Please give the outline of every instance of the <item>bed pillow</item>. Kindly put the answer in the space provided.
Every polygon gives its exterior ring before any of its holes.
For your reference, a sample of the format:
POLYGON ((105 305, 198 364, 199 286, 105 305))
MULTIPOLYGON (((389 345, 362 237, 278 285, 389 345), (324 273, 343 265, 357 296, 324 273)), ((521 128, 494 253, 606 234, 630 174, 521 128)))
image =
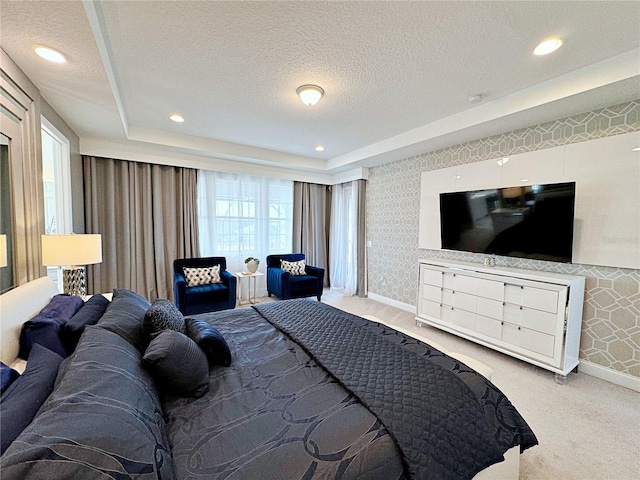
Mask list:
POLYGON ((171 330, 163 330, 150 343, 143 357, 143 365, 147 368, 160 390, 171 395, 186 397, 202 397, 209 389, 209 370, 206 356, 196 343, 184 334, 171 330))
POLYGON ((8 366, 2 362, 0 362, 0 395, 6 391, 7 389, 20 375, 17 371, 8 366))
POLYGON ((217 283, 221 283, 220 272, 220 265, 216 265, 209 267, 183 267, 183 271, 185 278, 187 287, 217 283))
POLYGON ((62 328, 61 334, 62 340, 68 354, 72 353, 75 349, 81 335, 87 326, 96 324, 105 312, 109 304, 109 300, 102 295, 94 295, 86 301, 82 307, 62 328))
POLYGON ((61 336, 62 327, 76 312, 80 310, 84 302, 80 297, 63 294, 59 294, 52 297, 48 304, 35 316, 26 322, 21 326, 19 357, 26 360, 28 358, 31 349, 34 344, 40 344, 60 355, 66 357, 67 351, 63 343, 61 336))
POLYGON ((53 295, 50 301, 39 313, 36 317, 43 318, 58 319, 66 322, 79 310, 81 309, 84 303, 81 297, 64 294, 53 295))
POLYGON ((4 452, 13 441, 32 420, 41 406, 52 391, 60 364, 64 360, 61 356, 36 343, 31 350, 25 371, 7 390, 0 399, 0 432, 1 448, 0 455, 4 452))
POLYGON ((163 330, 172 330, 182 333, 186 333, 185 321, 184 317, 172 301, 164 299, 156 299, 144 315, 144 330, 146 335, 153 339, 163 330))
POLYGON ((58 319, 43 318, 33 317, 35 318, 26 322, 21 326, 19 357, 25 360, 29 357, 33 346, 39 344, 63 357, 67 357, 67 350, 64 345, 61 336, 62 327, 64 322, 58 319))
POLYGON ((301 260, 293 262, 290 262, 285 260, 281 260, 281 269, 288 272, 292 275, 297 276, 306 274, 305 269, 305 260, 301 260))
POLYGON ((113 298, 97 325, 119 335, 133 345, 142 353, 145 349, 147 344, 143 330, 144 315, 151 305, 149 301, 139 294, 130 290, 124 289, 113 289, 113 298))
POLYGON ((205 354, 208 360, 210 366, 217 365, 230 366, 232 359, 230 350, 228 344, 218 330, 205 321, 191 318, 185 319, 187 333, 188 337, 192 339, 202 350, 205 354))

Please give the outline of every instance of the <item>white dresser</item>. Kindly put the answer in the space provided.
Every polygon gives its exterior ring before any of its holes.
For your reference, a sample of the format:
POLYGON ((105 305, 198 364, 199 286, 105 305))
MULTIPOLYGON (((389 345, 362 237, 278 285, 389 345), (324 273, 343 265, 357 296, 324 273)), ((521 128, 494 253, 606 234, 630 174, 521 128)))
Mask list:
POLYGON ((424 323, 441 329, 565 376, 578 365, 578 361, 584 290, 584 277, 573 276, 504 267, 489 267, 474 263, 442 260, 420 260, 417 317, 418 324, 424 323))

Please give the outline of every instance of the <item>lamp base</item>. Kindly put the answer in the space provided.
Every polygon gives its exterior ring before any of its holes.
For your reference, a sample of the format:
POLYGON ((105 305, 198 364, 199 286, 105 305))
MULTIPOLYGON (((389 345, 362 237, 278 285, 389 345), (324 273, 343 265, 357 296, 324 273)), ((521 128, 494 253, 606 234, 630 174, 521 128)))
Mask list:
POLYGON ((75 295, 83 297, 86 295, 85 268, 84 266, 76 266, 72 267, 67 267, 63 268, 63 290, 64 294, 75 295))

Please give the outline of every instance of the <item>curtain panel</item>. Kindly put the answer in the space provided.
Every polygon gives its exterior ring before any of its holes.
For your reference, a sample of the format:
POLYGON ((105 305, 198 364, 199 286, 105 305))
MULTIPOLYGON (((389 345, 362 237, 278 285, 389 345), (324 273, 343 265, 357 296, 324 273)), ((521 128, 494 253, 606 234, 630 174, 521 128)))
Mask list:
POLYGON ((303 182, 294 182, 293 227, 293 253, 305 253, 306 263, 325 269, 324 286, 329 287, 330 266, 329 261, 329 238, 331 211, 331 192, 328 186, 303 182))
POLYGON ((358 180, 351 182, 334 185, 332 191, 331 224, 329 246, 330 282, 332 290, 340 291, 346 296, 358 295, 366 297, 366 250, 365 246, 366 236, 366 180, 358 180))
POLYGON ((87 266, 87 291, 91 293, 109 292, 116 288, 126 288, 139 293, 152 300, 159 298, 173 299, 173 261, 177 258, 199 257, 197 211, 197 170, 193 169, 87 156, 83 156, 83 167, 85 198, 85 232, 102 234, 103 260, 101 264, 87 266))

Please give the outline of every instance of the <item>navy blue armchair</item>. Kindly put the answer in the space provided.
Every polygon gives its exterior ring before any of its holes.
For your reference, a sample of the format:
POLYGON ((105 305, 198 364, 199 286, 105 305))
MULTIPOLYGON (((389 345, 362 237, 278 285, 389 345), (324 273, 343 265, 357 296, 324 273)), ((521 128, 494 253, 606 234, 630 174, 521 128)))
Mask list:
POLYGON ((273 294, 282 299, 289 299, 316 296, 319 302, 322 296, 324 279, 324 269, 322 268, 306 265, 305 271, 305 275, 293 275, 281 269, 281 260, 292 262, 301 260, 305 260, 305 255, 300 253, 292 253, 294 254, 274 255, 270 255, 266 257, 267 265, 267 289, 269 297, 273 294))
POLYGON ((208 312, 235 308, 236 302, 237 278, 226 270, 226 257, 205 257, 201 258, 178 259, 174 260, 174 298, 177 308, 185 315, 190 315, 208 312), (220 275, 221 283, 215 283, 193 286, 188 286, 183 271, 184 267, 196 268, 211 267, 220 264, 220 275))

